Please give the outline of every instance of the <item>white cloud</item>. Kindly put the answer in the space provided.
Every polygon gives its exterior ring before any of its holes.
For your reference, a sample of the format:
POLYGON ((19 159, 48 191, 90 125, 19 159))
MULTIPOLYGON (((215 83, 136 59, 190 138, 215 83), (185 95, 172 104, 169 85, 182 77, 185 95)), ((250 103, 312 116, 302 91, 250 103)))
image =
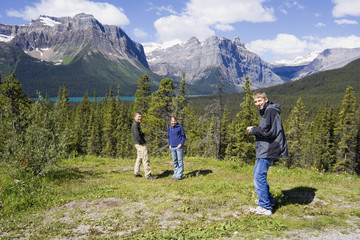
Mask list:
POLYGON ((300 39, 293 35, 287 34, 278 34, 276 38, 274 39, 259 40, 253 41, 246 45, 249 50, 254 52, 267 61, 290 60, 294 59, 299 56, 304 56, 312 52, 317 51, 322 51, 329 48, 360 48, 360 37, 354 35, 342 37, 333 37, 319 38, 311 36, 306 36, 300 39), (266 59, 267 56, 276 56, 276 59, 266 59))
POLYGON ((320 27, 318 28, 322 27, 325 27, 327 25, 321 22, 317 22, 319 23, 315 24, 315 27, 320 27))
POLYGON ((334 20, 335 23, 339 25, 346 24, 358 24, 358 22, 354 20, 342 19, 338 20, 334 20))
POLYGON ((176 12, 171 5, 167 6, 163 6, 159 7, 155 6, 151 3, 149 3, 150 5, 150 7, 146 10, 149 11, 155 10, 157 15, 161 15, 163 12, 167 12, 173 14, 177 14, 176 12))
POLYGON ((333 2, 335 5, 333 9, 332 13, 334 17, 356 16, 360 16, 360 1, 356 0, 333 0, 333 2))
POLYGON ((23 18, 25 20, 37 19, 41 15, 47 15, 57 17, 68 16, 72 17, 79 13, 84 13, 91 14, 98 20, 103 24, 116 25, 126 25, 130 23, 126 15, 124 14, 123 9, 117 7, 109 3, 95 2, 87 0, 42 0, 38 3, 36 3, 32 6, 27 6, 22 10, 8 10, 7 13, 8 16, 23 18))
POLYGON ((168 41, 174 39, 180 39, 181 41, 185 41, 194 36, 201 40, 202 40, 215 34, 215 29, 223 31, 230 31, 234 29, 230 24, 244 21, 251 22, 266 22, 275 21, 274 12, 273 8, 266 8, 261 5, 266 0, 254 0, 250 1, 246 0, 224 0, 220 1, 216 0, 190 0, 186 5, 185 10, 180 14, 173 14, 169 16, 161 18, 155 21, 154 25, 157 32, 158 40, 162 42, 168 41))
POLYGON ((217 24, 213 27, 218 30, 226 32, 224 31, 232 31, 236 29, 232 26, 228 24, 217 24))
POLYGON ((133 34, 138 38, 145 38, 147 37, 147 33, 140 29, 139 28, 135 28, 133 31, 133 34))

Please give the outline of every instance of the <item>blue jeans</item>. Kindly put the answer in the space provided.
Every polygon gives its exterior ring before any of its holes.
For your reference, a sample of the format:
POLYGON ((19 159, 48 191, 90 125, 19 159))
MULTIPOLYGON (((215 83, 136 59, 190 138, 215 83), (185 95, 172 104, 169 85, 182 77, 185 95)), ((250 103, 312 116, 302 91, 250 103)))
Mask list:
POLYGON ((275 201, 275 200, 271 194, 269 190, 270 190, 267 179, 267 173, 269 168, 272 164, 274 159, 258 158, 256 162, 254 169, 254 185, 259 201, 258 205, 269 210, 273 209, 271 205, 273 203, 274 205, 275 201))
POLYGON ((182 179, 183 177, 184 166, 183 161, 183 147, 180 148, 172 147, 170 151, 171 151, 173 161, 174 165, 174 176, 179 179, 182 179))

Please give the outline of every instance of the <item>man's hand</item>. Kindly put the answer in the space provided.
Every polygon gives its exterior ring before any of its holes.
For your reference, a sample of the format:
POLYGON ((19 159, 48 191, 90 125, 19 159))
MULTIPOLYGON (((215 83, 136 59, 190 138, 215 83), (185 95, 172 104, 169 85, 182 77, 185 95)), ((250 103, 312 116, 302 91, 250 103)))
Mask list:
POLYGON ((250 132, 253 127, 254 126, 249 126, 248 128, 247 126, 247 130, 250 134, 250 132))
POLYGON ((181 148, 182 146, 180 143, 177 147, 177 148, 181 148))

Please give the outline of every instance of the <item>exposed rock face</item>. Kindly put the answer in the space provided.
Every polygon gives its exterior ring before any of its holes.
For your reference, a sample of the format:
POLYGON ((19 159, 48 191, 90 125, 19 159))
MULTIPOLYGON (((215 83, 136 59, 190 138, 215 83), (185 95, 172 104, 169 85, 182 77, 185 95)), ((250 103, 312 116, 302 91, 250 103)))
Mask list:
POLYGON ((271 70, 270 65, 264 61, 257 55, 247 50, 238 37, 232 40, 222 38, 214 37, 207 38, 204 42, 200 42, 194 37, 184 44, 179 44, 166 49, 158 49, 147 54, 149 65, 151 70, 159 75, 168 76, 181 77, 183 72, 186 74, 186 79, 188 83, 195 85, 199 82, 207 81, 211 77, 211 72, 215 69, 221 72, 222 77, 228 82, 239 88, 243 85, 244 79, 248 76, 254 88, 264 87, 283 83, 284 81, 271 70))
POLYGON ((28 54, 42 60, 60 63, 67 57, 75 57, 80 51, 85 50, 91 52, 99 52, 111 59, 115 60, 120 59, 128 59, 130 62, 135 60, 139 62, 143 65, 148 68, 148 66, 142 45, 131 40, 121 28, 115 26, 103 25, 95 19, 92 15, 84 14, 79 14, 72 18, 68 17, 58 18, 43 16, 27 25, 19 26, 0 25, 0 35, 5 39, 11 39, 10 43, 20 47, 28 54))
POLYGON ((333 49, 327 49, 322 52, 310 63, 300 71, 296 73, 296 76, 291 80, 297 80, 315 73, 318 72, 334 69, 343 67, 349 63, 359 58, 360 58, 360 48, 346 49, 348 48, 335 48, 333 49))

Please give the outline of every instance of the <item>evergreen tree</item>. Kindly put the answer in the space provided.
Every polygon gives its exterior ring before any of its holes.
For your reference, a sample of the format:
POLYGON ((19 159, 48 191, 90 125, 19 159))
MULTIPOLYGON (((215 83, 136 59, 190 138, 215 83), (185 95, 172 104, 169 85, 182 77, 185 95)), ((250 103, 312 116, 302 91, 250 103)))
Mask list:
POLYGON ((0 127, 0 157, 2 161, 9 161, 13 160, 18 161, 14 156, 15 153, 20 149, 21 149, 24 142, 24 132, 28 125, 28 117, 30 105, 30 100, 23 92, 21 88, 21 84, 16 79, 14 73, 9 76, 1 80, 0 89, 0 127))
POLYGON ((68 92, 64 84, 59 90, 58 94, 58 98, 54 105, 51 118, 54 120, 54 131, 56 135, 56 142, 60 145, 66 145, 66 151, 68 154, 76 152, 76 142, 75 144, 76 135, 73 126, 73 122, 71 118, 71 113, 69 105, 68 92))
POLYGON ((133 141, 131 132, 132 116, 125 105, 121 103, 118 118, 118 122, 116 130, 117 145, 116 150, 117 148, 117 152, 116 156, 122 158, 127 158, 131 157, 134 152, 133 150, 132 152, 133 145, 133 141))
POLYGON ((259 122, 259 118, 254 102, 250 87, 251 83, 247 77, 243 88, 246 94, 244 97, 243 101, 240 105, 241 109, 236 115, 233 121, 229 126, 228 135, 228 145, 226 149, 226 158, 232 161, 236 161, 240 163, 245 164, 253 163, 256 157, 255 152, 255 140, 254 136, 248 133, 246 129, 249 126, 257 126, 259 122))
POLYGON ((90 155, 100 155, 102 151, 102 140, 103 132, 102 134, 103 124, 103 120, 99 104, 97 100, 96 91, 94 93, 94 101, 92 104, 91 111, 89 119, 89 127, 88 125, 89 138, 87 146, 87 153, 90 155))
POLYGON ((158 90, 152 94, 148 114, 144 114, 144 118, 142 126, 143 131, 146 135, 146 140, 148 144, 149 149, 153 151, 159 151, 159 149, 165 149, 167 145, 167 139, 166 135, 169 124, 170 117, 173 112, 173 93, 176 86, 171 79, 165 78, 161 80, 158 90))
POLYGON ((335 148, 334 129, 335 122, 334 113, 332 109, 326 109, 322 106, 318 111, 317 115, 311 126, 311 134, 312 138, 310 146, 311 146, 313 159, 313 166, 320 170, 329 171, 331 170, 336 160, 335 148))
POLYGON ((336 124, 335 130, 335 134, 337 138, 337 161, 334 167, 335 171, 344 171, 354 173, 358 167, 358 163, 356 150, 358 142, 359 120, 359 111, 356 105, 356 99, 354 95, 353 87, 347 87, 344 98, 342 102, 341 108, 338 115, 338 120, 336 124))
POLYGON ((138 88, 135 94, 135 99, 133 105, 133 113, 138 112, 145 114, 148 110, 151 97, 151 91, 149 77, 146 75, 144 75, 140 77, 138 83, 138 88))
POLYGON ((117 146, 116 137, 116 133, 118 112, 117 103, 115 98, 113 95, 112 88, 110 88, 109 99, 105 108, 104 109, 104 115, 103 136, 103 155, 111 157, 115 157, 116 155, 116 144, 117 146))
POLYGON ((76 107, 75 112, 75 118, 74 125, 76 136, 75 134, 76 151, 80 154, 87 154, 87 149, 89 137, 90 134, 88 130, 89 130, 89 125, 91 110, 91 104, 90 99, 87 92, 85 94, 78 106, 76 107))
POLYGON ((186 86, 185 73, 182 74, 182 79, 179 86, 180 87, 179 92, 173 100, 174 100, 174 115, 176 116, 179 123, 179 124, 183 125, 186 117, 185 113, 186 101, 186 86))
POLYGON ((306 138, 305 134, 307 129, 306 123, 307 117, 307 111, 305 110, 305 106, 302 101, 301 96, 297 101, 296 105, 291 112, 288 119, 286 127, 286 134, 289 153, 289 156, 286 161, 287 167, 289 168, 292 166, 304 166, 303 160, 304 158, 304 149, 306 146, 306 138))

